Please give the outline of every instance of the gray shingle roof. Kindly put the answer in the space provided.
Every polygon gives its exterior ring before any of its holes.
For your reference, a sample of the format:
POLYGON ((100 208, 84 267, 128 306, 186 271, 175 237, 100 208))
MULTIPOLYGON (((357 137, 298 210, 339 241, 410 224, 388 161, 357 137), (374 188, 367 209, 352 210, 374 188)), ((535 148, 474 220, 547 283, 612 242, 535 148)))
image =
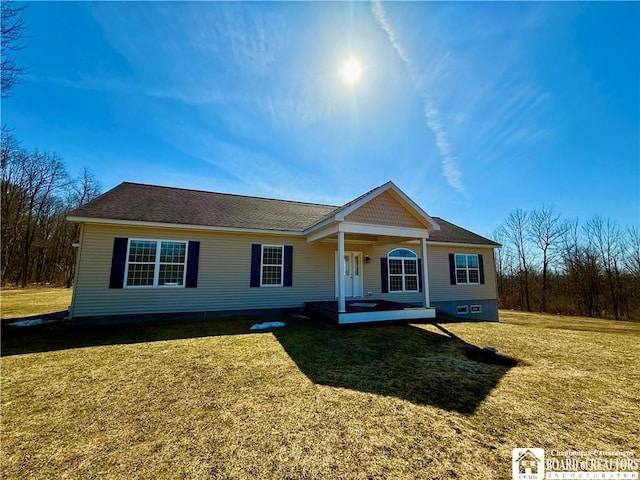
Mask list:
MULTIPOLYGON (((228 194, 140 184, 124 182, 71 213, 70 217, 78 217, 177 224, 184 225, 209 226, 274 231, 302 232, 344 207, 228 194)), ((441 230, 430 232, 430 241, 500 246, 494 242, 448 222, 438 217, 432 217, 440 224, 441 230)))
MULTIPOLYGON (((352 200, 341 206, 335 208, 321 219, 318 223, 327 219, 334 216, 357 202, 373 192, 380 187, 375 187, 367 192, 352 200)), ((313 224, 306 228, 308 228, 314 225, 313 224)))
POLYGON ((191 225, 242 228, 265 230, 301 232, 307 227, 316 223, 326 215, 338 207, 332 206, 244 196, 148 185, 124 182, 73 212, 72 216, 191 225))
POLYGON ((491 245, 496 247, 500 247, 500 244, 460 227, 449 222, 439 217, 433 217, 433 219, 440 225, 440 231, 430 231, 428 241, 439 242, 484 245, 491 245))

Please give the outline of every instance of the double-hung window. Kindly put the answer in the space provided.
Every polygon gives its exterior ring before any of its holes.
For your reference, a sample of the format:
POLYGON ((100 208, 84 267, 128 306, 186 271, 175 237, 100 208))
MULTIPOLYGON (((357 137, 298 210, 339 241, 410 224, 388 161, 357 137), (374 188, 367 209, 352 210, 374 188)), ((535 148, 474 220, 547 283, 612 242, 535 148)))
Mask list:
POLYGON ((389 292, 413 292, 418 291, 418 278, 417 255, 413 252, 407 249, 396 249, 389 252, 388 257, 389 287, 389 292))
POLYGON ((455 254, 455 262, 456 284, 480 284, 480 274, 479 263, 477 254, 455 254))
POLYGON ((135 239, 129 239, 125 276, 125 287, 185 287, 187 251, 187 241, 135 239))
POLYGON ((283 286, 284 253, 284 246, 262 245, 261 264, 261 286, 283 286))

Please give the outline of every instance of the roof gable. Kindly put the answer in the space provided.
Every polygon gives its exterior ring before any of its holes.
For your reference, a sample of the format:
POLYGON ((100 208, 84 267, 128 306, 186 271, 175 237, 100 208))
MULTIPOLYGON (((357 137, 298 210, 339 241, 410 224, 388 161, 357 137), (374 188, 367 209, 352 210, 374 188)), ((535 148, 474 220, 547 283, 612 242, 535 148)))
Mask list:
POLYGON ((394 226, 416 228, 425 228, 424 222, 422 222, 409 210, 393 197, 389 190, 384 192, 355 210, 344 217, 345 221, 351 222, 394 226))
MULTIPOLYGON (((392 197, 401 207, 405 211, 402 215, 406 217, 407 213, 416 219, 419 223, 419 228, 426 228, 432 230, 438 230, 439 226, 437 222, 426 213, 391 181, 390 181, 366 193, 331 212, 321 221, 307 229, 305 233, 309 233, 335 222, 345 221, 349 215, 355 212, 385 193, 392 197)), ((370 215, 370 210, 364 210, 370 215)), ((379 214, 380 219, 384 216, 379 214)))

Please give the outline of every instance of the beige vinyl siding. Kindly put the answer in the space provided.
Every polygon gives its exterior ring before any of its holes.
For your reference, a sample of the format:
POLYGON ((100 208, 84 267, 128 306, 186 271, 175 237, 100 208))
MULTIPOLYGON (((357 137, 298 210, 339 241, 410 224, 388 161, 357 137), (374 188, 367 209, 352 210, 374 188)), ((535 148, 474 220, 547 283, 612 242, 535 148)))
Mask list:
MULTIPOLYGON (((443 301, 493 299, 497 299, 494 254, 493 248, 469 247, 439 246, 427 245, 429 293, 431 301, 443 301), (450 285, 449 264, 449 253, 483 254, 485 283, 477 285, 450 285)), ((421 258, 421 247, 414 245, 389 244, 358 249, 356 245, 346 250, 363 251, 363 255, 369 255, 372 259, 370 264, 364 264, 364 295, 372 291, 372 296, 398 302, 417 303, 423 302, 425 295, 421 292, 390 292, 386 294, 381 294, 381 281, 380 258, 387 257, 388 252, 396 248, 406 248, 417 254, 421 258)))
POLYGON ((248 309, 296 307, 303 305, 305 301, 326 300, 334 297, 334 247, 329 244, 308 245, 304 237, 290 237, 274 235, 248 235, 186 230, 85 224, 83 235, 72 315, 80 316, 248 309), (200 241, 198 288, 132 288, 108 289, 114 237, 200 241), (293 246, 293 286, 250 288, 251 245, 255 243, 293 246))
POLYGON ((359 223, 416 228, 426 228, 415 216, 413 216, 407 208, 402 205, 388 192, 384 192, 345 217, 346 221, 359 223))
POLYGON ((493 248, 471 247, 441 246, 428 245, 427 252, 429 271, 430 301, 446 301, 492 299, 497 299, 495 265, 493 248), (482 254, 483 258, 485 284, 473 284, 451 285, 449 270, 449 253, 482 254))
MULTIPOLYGON (((494 254, 493 248, 440 246, 427 245, 429 293, 431 301, 446 301, 492 299, 497 299, 494 254), (449 253, 483 254, 485 283, 477 285, 450 285, 449 264, 449 253)), ((372 297, 382 298, 392 301, 412 303, 422 303, 425 295, 421 292, 390 292, 386 294, 381 294, 381 275, 380 258, 386 257, 390 251, 396 248, 406 248, 417 254, 421 258, 421 248, 415 245, 389 244, 363 248, 356 245, 350 246, 347 241, 346 250, 362 251, 363 256, 369 255, 371 259, 371 264, 364 264, 364 282, 363 289, 365 297, 368 292, 372 292, 372 297)))
MULTIPOLYGON (((303 306, 305 301, 319 301, 335 299, 335 262, 337 246, 335 242, 319 242, 309 245, 304 237, 229 233, 174 229, 84 224, 78 262, 78 273, 72 307, 72 316, 78 316, 234 310, 295 307, 303 306), (114 237, 166 240, 191 240, 200 242, 198 288, 132 288, 108 289, 114 237), (255 243, 293 246, 293 287, 250 287, 251 259, 251 246, 255 243)), ((496 299, 496 290, 493 248, 466 248, 429 245, 428 250, 428 269, 431 301, 496 299), (449 285, 448 253, 482 253, 484 257, 485 285, 449 285)), ((390 244, 371 246, 360 243, 350 243, 347 239, 345 250, 363 253, 363 294, 394 301, 421 304, 424 298, 422 292, 390 292, 382 295, 380 260, 395 248, 408 248, 420 256, 420 246, 413 245, 390 244), (364 262, 365 255, 372 259, 369 264, 364 262)))
MULTIPOLYGON (((369 255, 372 263, 364 264, 363 292, 366 297, 368 292, 372 292, 372 297, 403 303, 418 303, 422 305, 424 297, 423 292, 397 292, 381 293, 381 258, 386 258, 389 252, 397 248, 406 248, 416 253, 420 259, 420 247, 397 244, 386 244, 366 248, 362 251, 364 256, 369 255)), ((357 251, 357 246, 352 248, 357 251)))

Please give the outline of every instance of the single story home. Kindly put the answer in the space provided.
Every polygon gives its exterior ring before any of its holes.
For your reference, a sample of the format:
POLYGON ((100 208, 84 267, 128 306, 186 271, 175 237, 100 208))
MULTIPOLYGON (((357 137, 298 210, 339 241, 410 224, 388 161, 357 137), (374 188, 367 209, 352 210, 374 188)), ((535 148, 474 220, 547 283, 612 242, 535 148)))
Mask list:
POLYGON ((67 220, 81 224, 75 286, 69 312, 71 318, 145 314, 200 312, 217 313, 306 307, 344 323, 433 318, 438 313, 467 319, 498 320, 494 249, 501 245, 439 218, 430 216, 390 181, 341 206, 335 206, 208 192, 124 182, 71 213, 67 220))

